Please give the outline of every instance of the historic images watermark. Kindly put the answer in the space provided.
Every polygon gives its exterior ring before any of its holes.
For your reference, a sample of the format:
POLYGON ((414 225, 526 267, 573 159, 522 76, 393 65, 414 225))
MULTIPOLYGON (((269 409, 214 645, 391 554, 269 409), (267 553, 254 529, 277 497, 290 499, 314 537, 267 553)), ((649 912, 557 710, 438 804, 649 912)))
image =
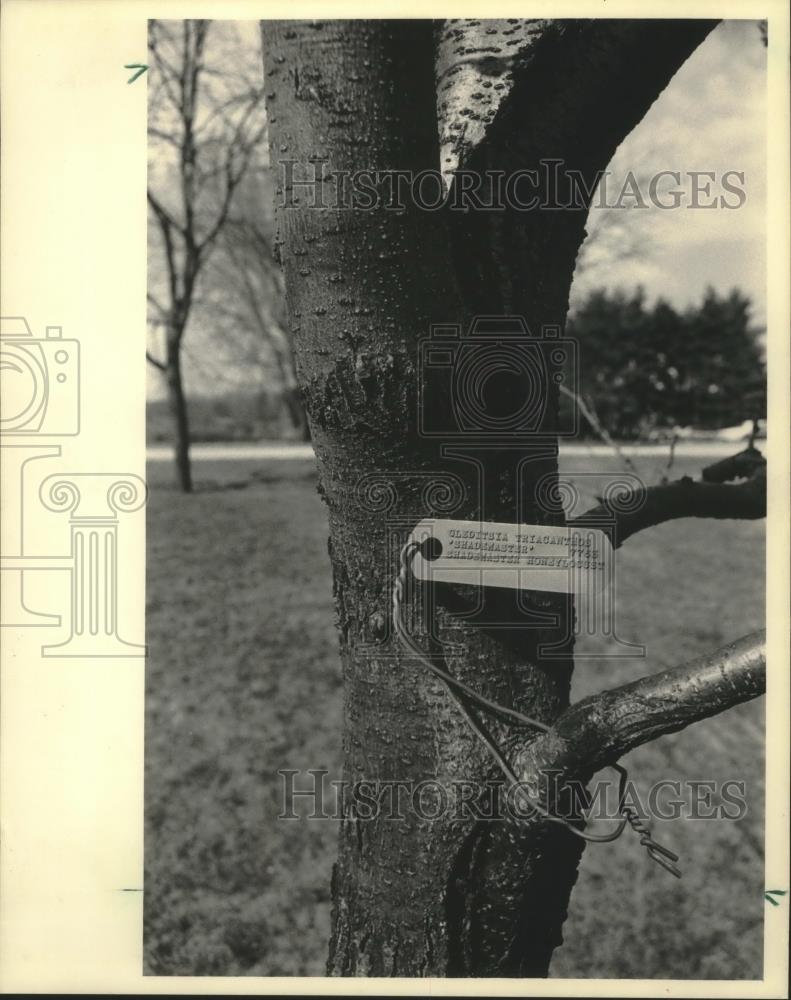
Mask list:
POLYGON ((361 820, 402 821, 409 817, 427 821, 459 822, 472 821, 526 820, 537 814, 534 803, 552 803, 552 818, 574 821, 583 818, 586 823, 620 820, 624 808, 631 809, 640 820, 743 820, 747 814, 746 781, 732 778, 721 782, 711 779, 691 780, 661 779, 642 792, 628 779, 620 797, 617 783, 600 779, 586 784, 576 781, 560 781, 560 770, 541 771, 535 781, 506 786, 503 780, 484 781, 458 780, 443 782, 434 779, 360 780, 352 783, 341 779, 330 779, 327 768, 296 769, 280 768, 280 820, 340 820, 351 816, 361 820))
POLYGON ((403 212, 410 208, 428 212, 446 210, 459 212, 546 211, 613 209, 714 209, 739 210, 747 202, 745 171, 732 169, 728 171, 663 169, 643 178, 630 171, 621 176, 604 169, 587 178, 581 170, 566 168, 562 159, 541 159, 537 167, 510 172, 495 170, 482 172, 464 169, 453 171, 453 182, 449 185, 440 170, 329 170, 327 158, 317 157, 307 162, 290 159, 280 160, 280 208, 293 209, 368 211, 381 210, 403 212))
MULTIPOLYGON (((575 339, 563 336, 558 325, 545 325, 534 336, 521 316, 483 316, 475 317, 467 331, 458 324, 436 324, 420 343, 419 366, 420 379, 419 426, 421 435, 446 441, 471 439, 497 446, 550 433, 545 423, 550 400, 549 387, 563 385, 576 394, 579 373, 578 345, 575 339)), ((579 431, 578 408, 572 406, 560 416, 550 432, 564 438, 575 438, 579 431)))
POLYGON ((77 339, 63 337, 61 327, 47 326, 44 339, 35 337, 23 316, 2 318, 0 334, 0 441, 4 481, 4 514, 0 569, 2 573, 2 609, 0 625, 10 628, 59 628, 62 617, 30 608, 29 585, 36 574, 64 571, 69 574, 69 607, 65 636, 40 648, 44 657, 124 657, 145 655, 145 645, 125 641, 119 634, 119 515, 140 510, 146 501, 146 484, 136 475, 125 473, 60 472, 37 477, 38 460, 60 458, 61 446, 56 439, 80 434, 80 345, 77 339), (68 550, 36 549, 29 524, 31 515, 44 511, 69 515, 68 550))

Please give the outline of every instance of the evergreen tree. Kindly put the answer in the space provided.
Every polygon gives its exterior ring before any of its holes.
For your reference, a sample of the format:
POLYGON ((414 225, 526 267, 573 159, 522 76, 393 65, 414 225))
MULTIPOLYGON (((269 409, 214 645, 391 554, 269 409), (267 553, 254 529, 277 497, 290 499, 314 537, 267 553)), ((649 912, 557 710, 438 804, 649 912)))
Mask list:
POLYGON ((751 323, 751 300, 736 289, 722 297, 709 287, 701 304, 680 313, 662 298, 649 308, 642 287, 631 292, 595 290, 569 319, 567 333, 579 341, 582 373, 580 388, 585 398, 592 402, 604 426, 615 437, 628 439, 644 436, 651 430, 679 426, 715 429, 766 416, 765 368, 757 331, 751 323))

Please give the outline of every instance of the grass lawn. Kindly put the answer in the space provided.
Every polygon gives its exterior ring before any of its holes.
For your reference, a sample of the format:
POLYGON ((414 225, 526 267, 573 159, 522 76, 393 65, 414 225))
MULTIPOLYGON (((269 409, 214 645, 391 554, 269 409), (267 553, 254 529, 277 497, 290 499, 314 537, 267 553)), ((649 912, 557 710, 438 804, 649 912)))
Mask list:
MULTIPOLYGON (((162 975, 322 975, 329 932, 329 884, 337 831, 334 822, 280 822, 280 768, 322 767, 340 778, 342 690, 335 634, 325 512, 316 493, 313 461, 201 462, 195 468, 197 492, 186 498, 172 489, 170 465, 152 462, 149 469, 147 625, 145 971, 162 975)), ((654 824, 655 838, 680 854, 684 878, 678 882, 652 862, 629 830, 614 844, 587 847, 552 976, 572 977, 756 978, 761 976, 763 944, 763 699, 632 752, 625 761, 641 794, 658 780, 745 782, 748 812, 742 821, 669 821, 654 824)), ((764 523, 685 520, 658 527, 630 539, 619 554, 617 630, 622 639, 646 645, 646 660, 580 656, 575 674, 574 699, 675 664, 761 626, 764 619, 764 523)), ((567 461, 568 474, 617 468, 610 460, 573 458, 567 461)), ((611 654, 616 648, 600 637, 579 640, 578 653, 611 654)), ((648 482, 657 482, 662 459, 637 460, 648 482)), ((673 473, 698 474, 702 460, 683 459, 673 473)))

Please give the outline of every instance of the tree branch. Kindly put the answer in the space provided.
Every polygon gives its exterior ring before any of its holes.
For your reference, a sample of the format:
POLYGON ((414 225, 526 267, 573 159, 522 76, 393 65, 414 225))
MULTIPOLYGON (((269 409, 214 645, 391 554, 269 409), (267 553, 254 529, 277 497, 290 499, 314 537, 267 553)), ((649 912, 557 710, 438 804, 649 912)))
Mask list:
POLYGON ((255 109, 256 105, 251 105, 246 110, 244 115, 238 124, 228 146, 224 169, 225 177, 225 190, 213 224, 198 245, 198 251, 201 255, 212 246, 216 238, 228 219, 235 191, 245 175, 251 159, 266 130, 266 120, 243 144, 241 140, 248 118, 255 109), (234 171, 234 160, 237 144, 240 162, 234 171))
POLYGON ((175 249, 172 232, 174 224, 171 218, 149 188, 147 192, 147 199, 157 219, 162 237, 165 250, 168 273, 168 283, 170 294, 171 310, 176 309, 180 298, 178 286, 178 272, 175 249))
POLYGON ((631 491, 625 491, 606 499, 596 507, 567 522, 572 527, 600 527, 604 524, 613 527, 611 538, 614 548, 618 547, 630 536, 646 528, 671 520, 689 517, 724 519, 758 519, 766 516, 766 474, 764 457, 755 449, 749 448, 744 451, 703 470, 701 482, 685 477, 673 482, 631 491), (731 485, 728 480, 749 475, 744 482, 731 485))
MULTIPOLYGON (((587 783, 596 771, 616 763, 628 751, 761 695, 765 690, 765 633, 758 632, 681 666, 584 699, 565 710, 549 729, 518 750, 512 742, 512 768, 521 783, 536 790, 544 808, 554 812, 559 804, 555 795, 572 781, 587 783)), ((529 952, 516 935, 506 937, 506 950, 490 927, 493 914, 510 926, 532 910, 532 897, 506 891, 534 863, 535 852, 552 859, 565 842, 575 842, 578 857, 582 849, 581 841, 547 823, 537 813, 518 824, 483 824, 488 840, 486 854, 476 860, 474 884, 465 887, 464 902, 466 920, 481 912, 487 916, 476 929, 476 948, 481 949, 481 939, 488 947, 469 964, 478 974, 484 957, 489 974, 536 975, 535 968, 527 964, 529 952)), ((546 902, 557 890, 557 867, 541 892, 537 919, 530 928, 540 935, 547 933, 545 963, 562 938, 546 924, 546 902)))
POLYGON ((472 176, 522 177, 525 182, 518 196, 522 211, 513 203, 504 213, 448 212, 449 229, 457 257, 457 275, 466 305, 472 313, 515 314, 526 316, 565 316, 569 304, 565 277, 545 284, 523 281, 524 273, 536 273, 536 246, 555 260, 574 260, 585 235, 585 221, 595 192, 617 147, 640 121, 679 68, 718 22, 688 19, 581 19, 548 21, 516 20, 514 24, 483 21, 444 21, 438 42, 437 91, 442 169, 462 168, 450 178, 451 204, 472 176), (478 248, 471 260, 468 247, 478 248))
POLYGON ((171 145, 178 150, 180 147, 180 141, 175 133, 160 129, 153 125, 149 125, 147 131, 149 138, 153 138, 160 142, 166 143, 171 145))
POLYGON ((538 138, 542 155, 562 157, 575 166, 589 165, 603 169, 626 134, 638 123, 678 69, 718 22, 714 20, 672 19, 663 20, 598 18, 570 20, 522 20, 505 22, 493 20, 465 19, 442 22, 438 41, 436 67, 442 168, 449 174, 458 166, 465 166, 473 150, 497 132, 533 148, 538 138), (496 93, 487 93, 487 85, 496 77, 501 85, 496 93))
POLYGON ((178 111, 179 105, 179 100, 172 87, 172 83, 178 76, 178 70, 168 60, 164 55, 163 46, 166 42, 165 38, 159 39, 162 28, 162 22, 153 18, 149 23, 149 36, 148 41, 149 51, 157 71, 152 77, 161 86, 174 110, 178 111))
POLYGON ((582 396, 561 383, 558 387, 561 394, 572 400, 586 419, 590 426, 605 444, 612 449, 615 454, 627 469, 639 476, 638 470, 634 462, 624 453, 619 444, 615 441, 601 422, 591 399, 586 402, 582 396))
POLYGON ((166 372, 166 366, 164 363, 157 359, 147 350, 146 353, 146 360, 153 366, 157 369, 162 372, 166 372))
POLYGON ((676 668, 643 678, 629 684, 592 696, 573 705, 558 718, 548 732, 538 737, 519 756, 517 773, 535 774, 541 771, 560 770, 563 781, 572 778, 585 780, 598 770, 611 764, 636 747, 710 717, 765 693, 766 683, 765 631, 761 630, 676 668))
POLYGON ((154 309, 159 313, 160 322, 164 322, 167 317, 167 311, 152 292, 148 291, 147 294, 147 302, 154 307, 154 309))
POLYGON ((711 483, 726 483, 742 477, 750 478, 760 474, 765 467, 766 462, 761 452, 754 448, 751 444, 748 448, 730 457, 704 468, 701 475, 704 482, 711 483))
POLYGON ((175 229, 183 236, 185 232, 184 228, 180 222, 170 213, 149 188, 147 191, 147 199, 155 214, 162 225, 175 229))

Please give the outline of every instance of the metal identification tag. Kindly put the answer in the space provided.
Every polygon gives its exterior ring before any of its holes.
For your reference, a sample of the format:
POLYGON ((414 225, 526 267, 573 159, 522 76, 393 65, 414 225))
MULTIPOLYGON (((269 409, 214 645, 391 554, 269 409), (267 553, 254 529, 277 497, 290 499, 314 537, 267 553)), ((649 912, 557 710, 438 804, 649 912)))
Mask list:
POLYGON ((605 532, 597 529, 439 519, 423 519, 412 531, 409 540, 424 544, 412 561, 413 572, 418 580, 563 593, 600 592, 608 585, 613 566, 613 548, 605 532))

